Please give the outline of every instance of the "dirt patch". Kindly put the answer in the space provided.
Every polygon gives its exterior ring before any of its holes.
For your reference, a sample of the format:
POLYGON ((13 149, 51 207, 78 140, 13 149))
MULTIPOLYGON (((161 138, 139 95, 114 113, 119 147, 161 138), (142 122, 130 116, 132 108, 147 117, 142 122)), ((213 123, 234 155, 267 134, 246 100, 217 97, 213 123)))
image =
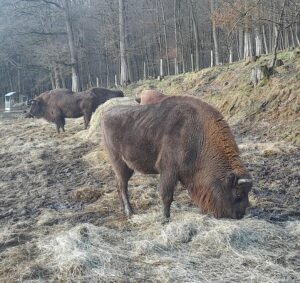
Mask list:
POLYGON ((213 282, 298 282, 300 278, 300 190, 300 149, 287 142, 265 142, 261 124, 255 135, 247 133, 245 125, 235 125, 234 131, 240 146, 243 158, 255 181, 250 197, 252 205, 245 218, 239 221, 229 220, 218 220, 201 214, 191 203, 186 190, 178 186, 172 206, 170 223, 162 225, 160 221, 161 204, 157 189, 158 177, 135 174, 130 182, 130 196, 136 215, 129 219, 123 216, 117 193, 114 174, 101 145, 82 138, 89 130, 83 130, 83 119, 71 119, 67 121, 66 132, 60 135, 56 134, 55 127, 42 121, 18 118, 0 121, 0 177, 0 243, 0 282, 213 282))

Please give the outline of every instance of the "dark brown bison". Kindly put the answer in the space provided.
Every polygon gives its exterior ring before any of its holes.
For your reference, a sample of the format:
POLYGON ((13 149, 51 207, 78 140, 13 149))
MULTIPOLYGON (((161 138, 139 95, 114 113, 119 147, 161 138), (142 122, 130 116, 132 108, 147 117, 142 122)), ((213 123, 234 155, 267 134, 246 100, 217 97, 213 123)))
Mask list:
POLYGON ((93 111, 95 111, 98 106, 104 103, 108 100, 112 98, 120 97, 124 97, 124 95, 122 91, 118 90, 111 90, 103 88, 92 88, 86 91, 86 92, 94 95, 93 107, 93 111))
POLYGON ((135 170, 145 174, 160 174, 160 192, 163 203, 163 214, 167 219, 170 215, 170 209, 176 184, 179 180, 188 190, 193 202, 197 204, 204 213, 211 213, 217 218, 230 218, 239 219, 243 217, 246 209, 249 205, 248 194, 252 186, 252 181, 248 172, 240 160, 238 148, 228 125, 221 114, 211 106, 199 99, 186 96, 165 98, 161 103, 142 106, 129 106, 115 107, 105 112, 103 117, 102 124, 104 143, 106 147, 117 178, 119 194, 126 214, 130 215, 133 211, 128 198, 128 181, 135 170))
POLYGON ((168 97, 162 93, 156 90, 143 90, 140 95, 135 99, 140 105, 153 104, 161 102, 163 100, 168 97))
POLYGON ((29 112, 25 117, 32 117, 43 118, 48 121, 56 124, 57 132, 60 133, 60 129, 64 130, 65 122, 65 118, 76 118, 84 116, 85 127, 86 129, 88 125, 93 111, 93 102, 94 98, 92 94, 81 93, 75 94, 71 91, 67 89, 58 89, 50 91, 41 94, 36 98, 31 101, 31 107, 29 112))
POLYGON ((64 132, 65 118, 76 118, 84 116, 85 129, 87 128, 93 113, 99 105, 111 98, 123 96, 122 91, 113 91, 101 88, 93 88, 86 91, 75 93, 67 89, 59 89, 53 90, 43 93, 31 101, 31 107, 29 112, 25 117, 32 117, 43 118, 48 121, 56 124, 57 132, 60 133, 60 128, 64 132))

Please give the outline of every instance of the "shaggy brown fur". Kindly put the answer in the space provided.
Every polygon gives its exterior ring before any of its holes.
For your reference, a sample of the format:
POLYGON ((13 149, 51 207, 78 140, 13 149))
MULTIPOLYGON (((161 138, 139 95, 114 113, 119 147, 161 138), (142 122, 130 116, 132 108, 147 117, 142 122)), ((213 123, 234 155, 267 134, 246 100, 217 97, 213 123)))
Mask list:
POLYGON ((86 129, 88 125, 93 111, 93 100, 94 98, 92 94, 81 93, 75 94, 71 91, 67 89, 56 89, 40 94, 37 98, 33 99, 31 103, 31 107, 29 113, 25 116, 32 117, 43 118, 48 121, 56 124, 57 132, 60 133, 60 127, 64 132, 65 118, 76 118, 84 116, 85 127, 86 129))
POLYGON ((136 99, 137 102, 141 105, 153 104, 161 102, 163 100, 168 97, 162 93, 155 90, 143 90, 140 95, 136 99))
POLYGON ((132 209, 128 199, 128 181, 135 170, 147 174, 160 174, 160 191, 164 207, 164 217, 170 217, 170 206, 173 200, 173 195, 176 184, 179 180, 187 188, 193 201, 206 213, 212 213, 216 218, 226 217, 239 219, 243 216, 249 204, 248 195, 252 185, 251 177, 239 158, 239 151, 228 125, 218 111, 208 104, 199 99, 186 96, 167 97, 161 102, 153 105, 116 107, 105 112, 102 122, 103 137, 118 181, 119 193, 126 213, 130 214, 132 209))
POLYGON ((64 132, 65 118, 76 118, 84 116, 85 128, 87 128, 93 113, 99 105, 114 97, 124 97, 123 92, 118 90, 114 91, 102 88, 92 88, 86 91, 75 93, 68 89, 57 89, 45 92, 38 96, 36 99, 32 100, 30 112, 25 117, 29 118, 34 116, 38 118, 43 118, 48 121, 55 122, 58 133, 60 132, 60 127, 64 132))
POLYGON ((103 104, 104 103, 108 100, 112 98, 119 97, 124 97, 124 95, 122 91, 118 90, 111 90, 103 88, 92 88, 82 93, 92 94, 94 96, 93 103, 93 111, 95 111, 99 105, 103 104))

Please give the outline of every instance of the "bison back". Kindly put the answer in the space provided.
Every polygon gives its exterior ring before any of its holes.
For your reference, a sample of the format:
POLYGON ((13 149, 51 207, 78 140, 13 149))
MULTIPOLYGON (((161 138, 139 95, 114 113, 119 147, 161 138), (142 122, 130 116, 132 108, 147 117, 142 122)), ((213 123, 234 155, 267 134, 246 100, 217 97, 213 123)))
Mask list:
POLYGON ((197 110, 187 104, 179 104, 175 101, 168 103, 161 103, 153 105, 116 107, 111 109, 104 113, 102 124, 102 128, 105 145, 113 158, 122 158, 130 168, 146 174, 159 173, 164 166, 172 166, 185 171, 184 167, 191 166, 196 161, 195 154, 201 145, 202 136, 201 123, 197 116, 197 110))
POLYGON ((89 90, 94 96, 94 101, 93 106, 94 104, 94 110, 92 111, 95 111, 98 106, 104 103, 108 100, 112 98, 120 97, 124 97, 124 95, 122 91, 116 90, 111 90, 103 88, 93 88, 89 90))

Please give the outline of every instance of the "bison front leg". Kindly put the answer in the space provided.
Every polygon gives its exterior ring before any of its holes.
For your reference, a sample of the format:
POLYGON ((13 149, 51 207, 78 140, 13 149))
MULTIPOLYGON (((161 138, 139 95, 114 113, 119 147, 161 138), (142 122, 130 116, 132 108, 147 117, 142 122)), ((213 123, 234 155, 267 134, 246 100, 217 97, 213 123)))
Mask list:
POLYGON ((177 183, 177 179, 176 174, 169 173, 163 172, 160 176, 160 182, 159 189, 163 204, 163 214, 164 220, 162 221, 168 220, 170 217, 170 209, 173 199, 174 191, 177 183))

